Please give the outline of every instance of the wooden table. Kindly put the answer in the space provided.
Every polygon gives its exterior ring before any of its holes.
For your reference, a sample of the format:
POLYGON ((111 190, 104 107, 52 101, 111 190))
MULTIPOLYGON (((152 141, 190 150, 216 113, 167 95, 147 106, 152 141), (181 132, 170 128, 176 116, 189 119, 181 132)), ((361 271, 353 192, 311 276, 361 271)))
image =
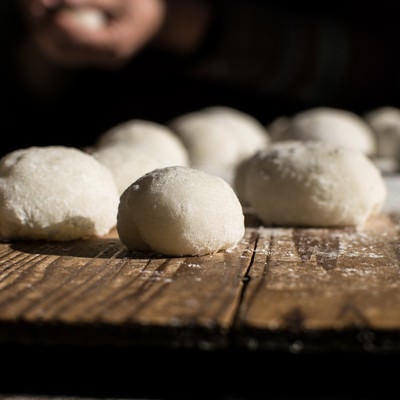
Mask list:
POLYGON ((365 350, 384 349, 397 349, 400 345, 392 336, 400 326, 400 271, 399 214, 376 217, 360 232, 353 229, 306 229, 247 227, 245 236, 238 246, 231 251, 200 257, 165 258, 157 255, 129 254, 114 233, 108 237, 68 243, 24 242, 0 244, 0 341, 35 343, 64 343, 148 345, 209 349, 237 346, 254 349, 261 348, 301 351, 304 347, 344 349, 358 347, 365 350))
MULTIPOLYGON (((390 365, 400 348, 400 210, 396 209, 398 178, 389 181, 390 196, 381 215, 370 220, 363 229, 344 228, 334 229, 269 228, 261 226, 253 215, 247 215, 245 236, 238 246, 230 251, 202 257, 166 258, 155 254, 128 253, 113 231, 108 237, 65 243, 29 242, 4 243, 0 245, 0 353, 7 357, 9 370, 19 369, 14 356, 22 357, 32 373, 36 359, 47 360, 47 374, 54 377, 51 368, 57 360, 84 355, 85 361, 77 369, 108 370, 108 377, 118 375, 120 393, 127 389, 121 382, 123 373, 116 357, 130 357, 148 371, 156 366, 171 374, 171 360, 191 365, 195 372, 204 361, 215 375, 224 368, 240 381, 234 372, 238 357, 244 357, 248 368, 254 367, 254 362, 274 362, 274 372, 297 366, 301 370, 304 357, 318 357, 318 364, 329 368, 332 358, 347 357, 343 371, 355 364, 359 367, 384 359, 383 369, 390 365)), ((180 373, 189 380, 190 372, 180 367, 180 373)), ((85 387, 79 379, 80 384, 70 387, 85 387)), ((39 382, 31 381, 31 388, 39 382)))

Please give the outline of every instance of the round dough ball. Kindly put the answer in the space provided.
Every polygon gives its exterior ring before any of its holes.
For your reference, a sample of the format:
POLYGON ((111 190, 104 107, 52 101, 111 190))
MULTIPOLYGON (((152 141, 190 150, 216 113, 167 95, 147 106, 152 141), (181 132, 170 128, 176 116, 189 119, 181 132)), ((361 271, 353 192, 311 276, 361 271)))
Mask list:
POLYGON ((301 226, 362 226, 369 217, 380 212, 386 197, 386 187, 380 172, 366 155, 358 150, 342 147, 338 147, 319 142, 281 142, 273 145, 269 149, 254 156, 246 171, 245 195, 255 212, 266 225, 301 226))
POLYGON ((204 171, 221 177, 231 184, 234 176, 236 166, 245 158, 268 146, 270 140, 267 130, 253 117, 240 111, 228 107, 214 106, 180 116, 172 120, 169 125, 180 137, 188 150, 191 166, 204 171))
POLYGON ((159 161, 162 167, 171 166, 187 166, 189 163, 189 158, 187 150, 184 145, 176 135, 167 127, 163 125, 149 121, 137 119, 133 119, 119 124, 105 132, 99 137, 95 147, 100 148, 118 143, 128 147, 138 149, 153 158, 159 161))
POLYGON ((78 149, 59 146, 33 147, 14 151, 4 156, 0 161, 0 238, 4 240, 27 239, 39 239, 57 241, 64 241, 103 235, 109 232, 116 224, 116 219, 119 201, 119 196, 116 185, 110 171, 91 156, 78 149))
POLYGON ((376 150, 376 146, 374 134, 363 118, 350 111, 326 107, 317 107, 299 113, 293 116, 286 128, 277 129, 274 137, 274 141, 296 140, 305 141, 319 141, 338 146, 342 146, 357 149, 367 155, 373 155, 376 150))
POLYGON ((98 149, 94 149, 91 155, 96 158, 99 162, 107 167, 113 175, 117 185, 120 194, 137 179, 146 173, 162 166, 160 162, 146 153, 141 151, 140 149, 134 148, 117 143, 117 144, 105 146, 98 149))
POLYGON ((117 222, 117 229, 121 240, 130 250, 152 251, 171 256, 190 256, 210 254, 235 246, 245 233, 244 217, 241 205, 234 191, 222 178, 188 167, 168 167, 155 170, 141 177, 122 194, 119 207, 117 222))
POLYGON ((396 162, 400 157, 400 109, 395 107, 385 106, 372 110, 365 115, 365 119, 375 133, 377 146, 376 157, 387 157, 396 159, 396 162))

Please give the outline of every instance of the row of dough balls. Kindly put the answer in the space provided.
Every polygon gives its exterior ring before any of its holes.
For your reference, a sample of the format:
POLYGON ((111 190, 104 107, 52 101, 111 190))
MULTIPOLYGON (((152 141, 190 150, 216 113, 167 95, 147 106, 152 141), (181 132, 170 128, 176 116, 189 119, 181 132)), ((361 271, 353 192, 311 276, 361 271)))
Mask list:
POLYGON ((155 169, 139 178, 120 195, 111 171, 90 154, 75 148, 59 146, 43 147, 32 147, 11 152, 0 159, 0 239, 5 240, 34 240, 67 241, 105 235, 116 226, 121 241, 131 250, 150 251, 175 256, 211 254, 221 250, 226 250, 236 245, 245 232, 243 209, 232 187, 221 178, 195 169, 183 166, 174 166, 155 169))
MULTIPOLYGON (((18 150, 7 155, 0 161, 0 237, 4 240, 35 239, 64 241, 104 235, 116 226, 121 239, 129 248, 137 250, 150 250, 170 255, 202 255, 229 248, 237 244, 244 233, 244 218, 242 206, 231 186, 222 177, 202 171, 191 159, 196 159, 205 165, 200 152, 196 150, 166 126, 143 120, 131 120, 118 125, 100 135, 96 143, 84 151, 60 146, 36 147, 18 150), (146 177, 144 186, 140 182, 141 177, 146 177)), ((236 132, 237 141, 223 159, 218 173, 229 167, 232 179, 236 162, 255 152, 268 137, 264 132, 264 128, 254 119, 238 111, 222 107, 214 107, 204 110, 218 126, 214 137, 209 138, 221 155, 224 151, 223 143, 229 139, 230 132, 236 132), (239 144, 245 137, 258 143, 243 148, 239 144), (253 125, 259 130, 256 134, 246 125, 253 125)), ((207 149, 203 149, 203 158, 209 153, 207 149)), ((219 162, 218 156, 214 155, 215 164, 219 162)), ((208 120, 203 129, 210 125, 208 120)))
POLYGON ((291 140, 324 142, 329 144, 357 149, 371 158, 380 169, 388 170, 387 156, 383 160, 382 142, 374 132, 371 124, 365 119, 349 111, 325 107, 314 108, 299 113, 291 117, 278 118, 266 127, 253 117, 236 109, 220 106, 214 106, 179 116, 172 120, 166 125, 138 119, 127 121, 117 125, 101 135, 96 143, 88 151, 103 164, 111 170, 117 183, 120 194, 135 180, 145 173, 154 169, 174 165, 189 166, 221 177, 233 186, 237 167, 241 162, 258 152, 268 148, 271 143, 291 140))
POLYGON ((254 118, 225 107, 214 107, 177 118, 170 125, 176 134, 168 128, 148 121, 134 120, 119 125, 101 135, 97 143, 85 153, 76 149, 60 147, 34 148, 19 150, 4 157, 0 162, 0 234, 3 239, 25 239, 70 240, 105 234, 116 225, 122 241, 131 249, 155 251, 171 255, 201 255, 229 248, 237 244, 244 232, 242 204, 250 203, 265 224, 302 225, 361 225, 369 216, 379 211, 385 195, 385 189, 379 173, 362 151, 324 144, 320 146, 304 141, 289 142, 287 146, 272 142, 265 130, 254 118), (204 161, 211 153, 214 164, 204 161), (343 175, 349 177, 343 185, 339 182, 343 175), (363 186, 363 179, 370 183, 363 186), (342 197, 334 195, 342 191, 342 197), (302 201, 295 201, 297 195, 302 201))
POLYGON ((0 160, 0 235, 3 240, 35 239, 64 241, 104 235, 116 225, 120 239, 129 249, 153 251, 170 255, 202 255, 233 247, 244 235, 243 201, 251 204, 265 225, 340 226, 362 226, 370 216, 379 213, 387 193, 380 172, 366 156, 358 150, 333 146, 318 142, 289 141, 272 144, 269 149, 257 153, 242 163, 241 186, 237 186, 237 194, 223 178, 189 167, 175 166, 156 169, 138 178, 120 195, 110 171, 89 154, 77 149, 57 146, 28 148, 12 152, 0 160))
POLYGON ((133 181, 145 173, 154 169, 174 165, 191 167, 221 177, 232 185, 237 165, 246 158, 267 147, 270 142, 270 137, 265 127, 253 117, 240 111, 228 107, 214 106, 186 114, 175 118, 166 125, 138 119, 130 120, 119 124, 102 134, 91 148, 87 149, 93 156, 110 169, 114 176, 121 194, 133 181))

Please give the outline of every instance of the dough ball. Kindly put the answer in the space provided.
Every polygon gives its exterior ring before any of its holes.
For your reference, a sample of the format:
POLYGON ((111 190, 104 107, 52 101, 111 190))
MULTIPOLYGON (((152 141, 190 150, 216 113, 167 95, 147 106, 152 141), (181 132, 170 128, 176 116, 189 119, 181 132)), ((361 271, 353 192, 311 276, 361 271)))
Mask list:
POLYGON ((99 137, 95 147, 100 148, 110 145, 119 144, 132 148, 138 149, 153 158, 159 161, 162 167, 171 166, 187 166, 189 163, 189 158, 187 150, 181 141, 169 128, 164 125, 144 120, 134 119, 119 124, 105 132, 99 137))
POLYGON ((170 122, 171 129, 176 132, 188 149, 191 166, 204 171, 221 177, 231 184, 234 176, 236 166, 244 159, 261 149, 266 148, 270 140, 266 129, 253 117, 240 111, 222 106, 214 106, 180 116, 170 122))
POLYGON ((386 157, 393 158, 397 160, 400 158, 400 109, 395 107, 385 106, 372 110, 365 115, 365 119, 375 133, 377 146, 376 157, 386 157))
POLYGON ((374 134, 363 118, 350 111, 326 107, 317 107, 298 113, 291 118, 290 122, 285 129, 277 130, 273 141, 297 140, 304 141, 319 141, 338 146, 342 146, 357 149, 368 155, 374 154, 376 150, 376 146, 374 134))
POLYGON ((241 205, 234 191, 222 178, 192 168, 176 166, 163 168, 155 170, 141 177, 122 194, 118 212, 117 229, 121 240, 130 250, 151 251, 173 256, 192 256, 209 254, 234 247, 245 233, 244 217, 241 205))
POLYGON ((269 150, 256 154, 246 169, 245 195, 255 212, 266 225, 319 226, 362 226, 370 215, 379 213, 386 198, 386 187, 380 172, 366 155, 358 150, 342 147, 338 147, 319 142, 281 142, 270 146, 269 150))
POLYGON ((91 156, 78 149, 59 146, 33 147, 17 150, 7 154, 0 160, 0 236, 2 240, 27 239, 39 239, 57 241, 64 241, 107 234, 115 225, 119 200, 118 191, 110 171, 91 156))
POLYGON ((67 16, 74 21, 73 22, 83 28, 90 30, 96 30, 104 27, 107 23, 107 18, 105 14, 100 10, 96 8, 92 7, 86 7, 82 6, 82 7, 65 8, 62 12, 69 15, 67 16))
POLYGON ((118 143, 114 145, 105 146, 101 148, 93 150, 91 154, 102 164, 106 166, 110 170, 114 177, 120 194, 137 179, 146 173, 162 166, 160 162, 145 152, 143 152, 139 149, 126 146, 118 143))

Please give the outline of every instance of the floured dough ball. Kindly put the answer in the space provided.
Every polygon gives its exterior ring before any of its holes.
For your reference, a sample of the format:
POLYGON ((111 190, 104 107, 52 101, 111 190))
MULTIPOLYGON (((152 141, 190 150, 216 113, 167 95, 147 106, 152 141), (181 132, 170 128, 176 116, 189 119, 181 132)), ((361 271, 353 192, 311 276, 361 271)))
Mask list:
POLYGON ((113 175, 117 185, 120 195, 127 187, 144 174, 162 166, 160 162, 145 152, 143 152, 139 149, 127 147, 122 144, 115 144, 92 150, 91 153, 98 161, 109 169, 113 175))
POLYGON ((29 239, 39 239, 57 241, 64 241, 107 234, 115 225, 119 200, 118 191, 110 171, 91 156, 78 149, 60 146, 50 146, 48 147, 32 147, 14 151, 4 156, 0 161, 0 238, 4 240, 29 239))
POLYGON ((376 150, 376 146, 374 134, 363 118, 350 111, 326 107, 317 107, 300 112, 292 117, 286 128, 282 127, 278 130, 274 136, 274 141, 296 140, 305 141, 319 141, 338 146, 342 146, 357 149, 369 156, 374 154, 376 150))
POLYGON ((269 150, 256 154, 246 169, 245 196, 258 216, 266 225, 301 226, 362 226, 370 216, 379 213, 386 198, 386 188, 380 172, 366 155, 358 150, 342 147, 338 147, 318 142, 281 142, 270 146, 269 150))
POLYGON ((103 133, 99 138, 95 146, 98 149, 111 145, 121 144, 127 147, 137 149, 157 160, 162 167, 171 166, 187 166, 189 163, 189 158, 187 150, 184 145, 176 135, 167 127, 163 125, 149 121, 137 119, 133 119, 119 124, 103 133))
POLYGON ((376 136, 377 149, 376 153, 376 157, 393 158, 397 163, 400 158, 400 109, 392 106, 385 106, 372 110, 365 115, 365 119, 369 125, 370 125, 376 136))
POLYGON ((228 107, 214 106, 180 116, 172 120, 169 125, 180 137, 188 150, 192 168, 193 167, 221 177, 231 184, 233 179, 236 166, 244 159, 261 149, 266 148, 270 141, 268 132, 256 119, 245 113, 228 107))
POLYGON ((82 6, 83 7, 67 7, 61 11, 68 16, 71 20, 72 19, 75 24, 83 28, 90 30, 96 30, 104 27, 107 23, 107 18, 105 14, 100 10, 98 8, 82 6))
POLYGON ((233 190, 223 179, 189 167, 168 167, 155 170, 141 177, 126 190, 121 197, 118 214, 117 229, 121 240, 130 250, 147 251, 152 251, 171 256, 192 256, 209 254, 231 248, 237 244, 244 234, 244 217, 241 205, 233 190))

